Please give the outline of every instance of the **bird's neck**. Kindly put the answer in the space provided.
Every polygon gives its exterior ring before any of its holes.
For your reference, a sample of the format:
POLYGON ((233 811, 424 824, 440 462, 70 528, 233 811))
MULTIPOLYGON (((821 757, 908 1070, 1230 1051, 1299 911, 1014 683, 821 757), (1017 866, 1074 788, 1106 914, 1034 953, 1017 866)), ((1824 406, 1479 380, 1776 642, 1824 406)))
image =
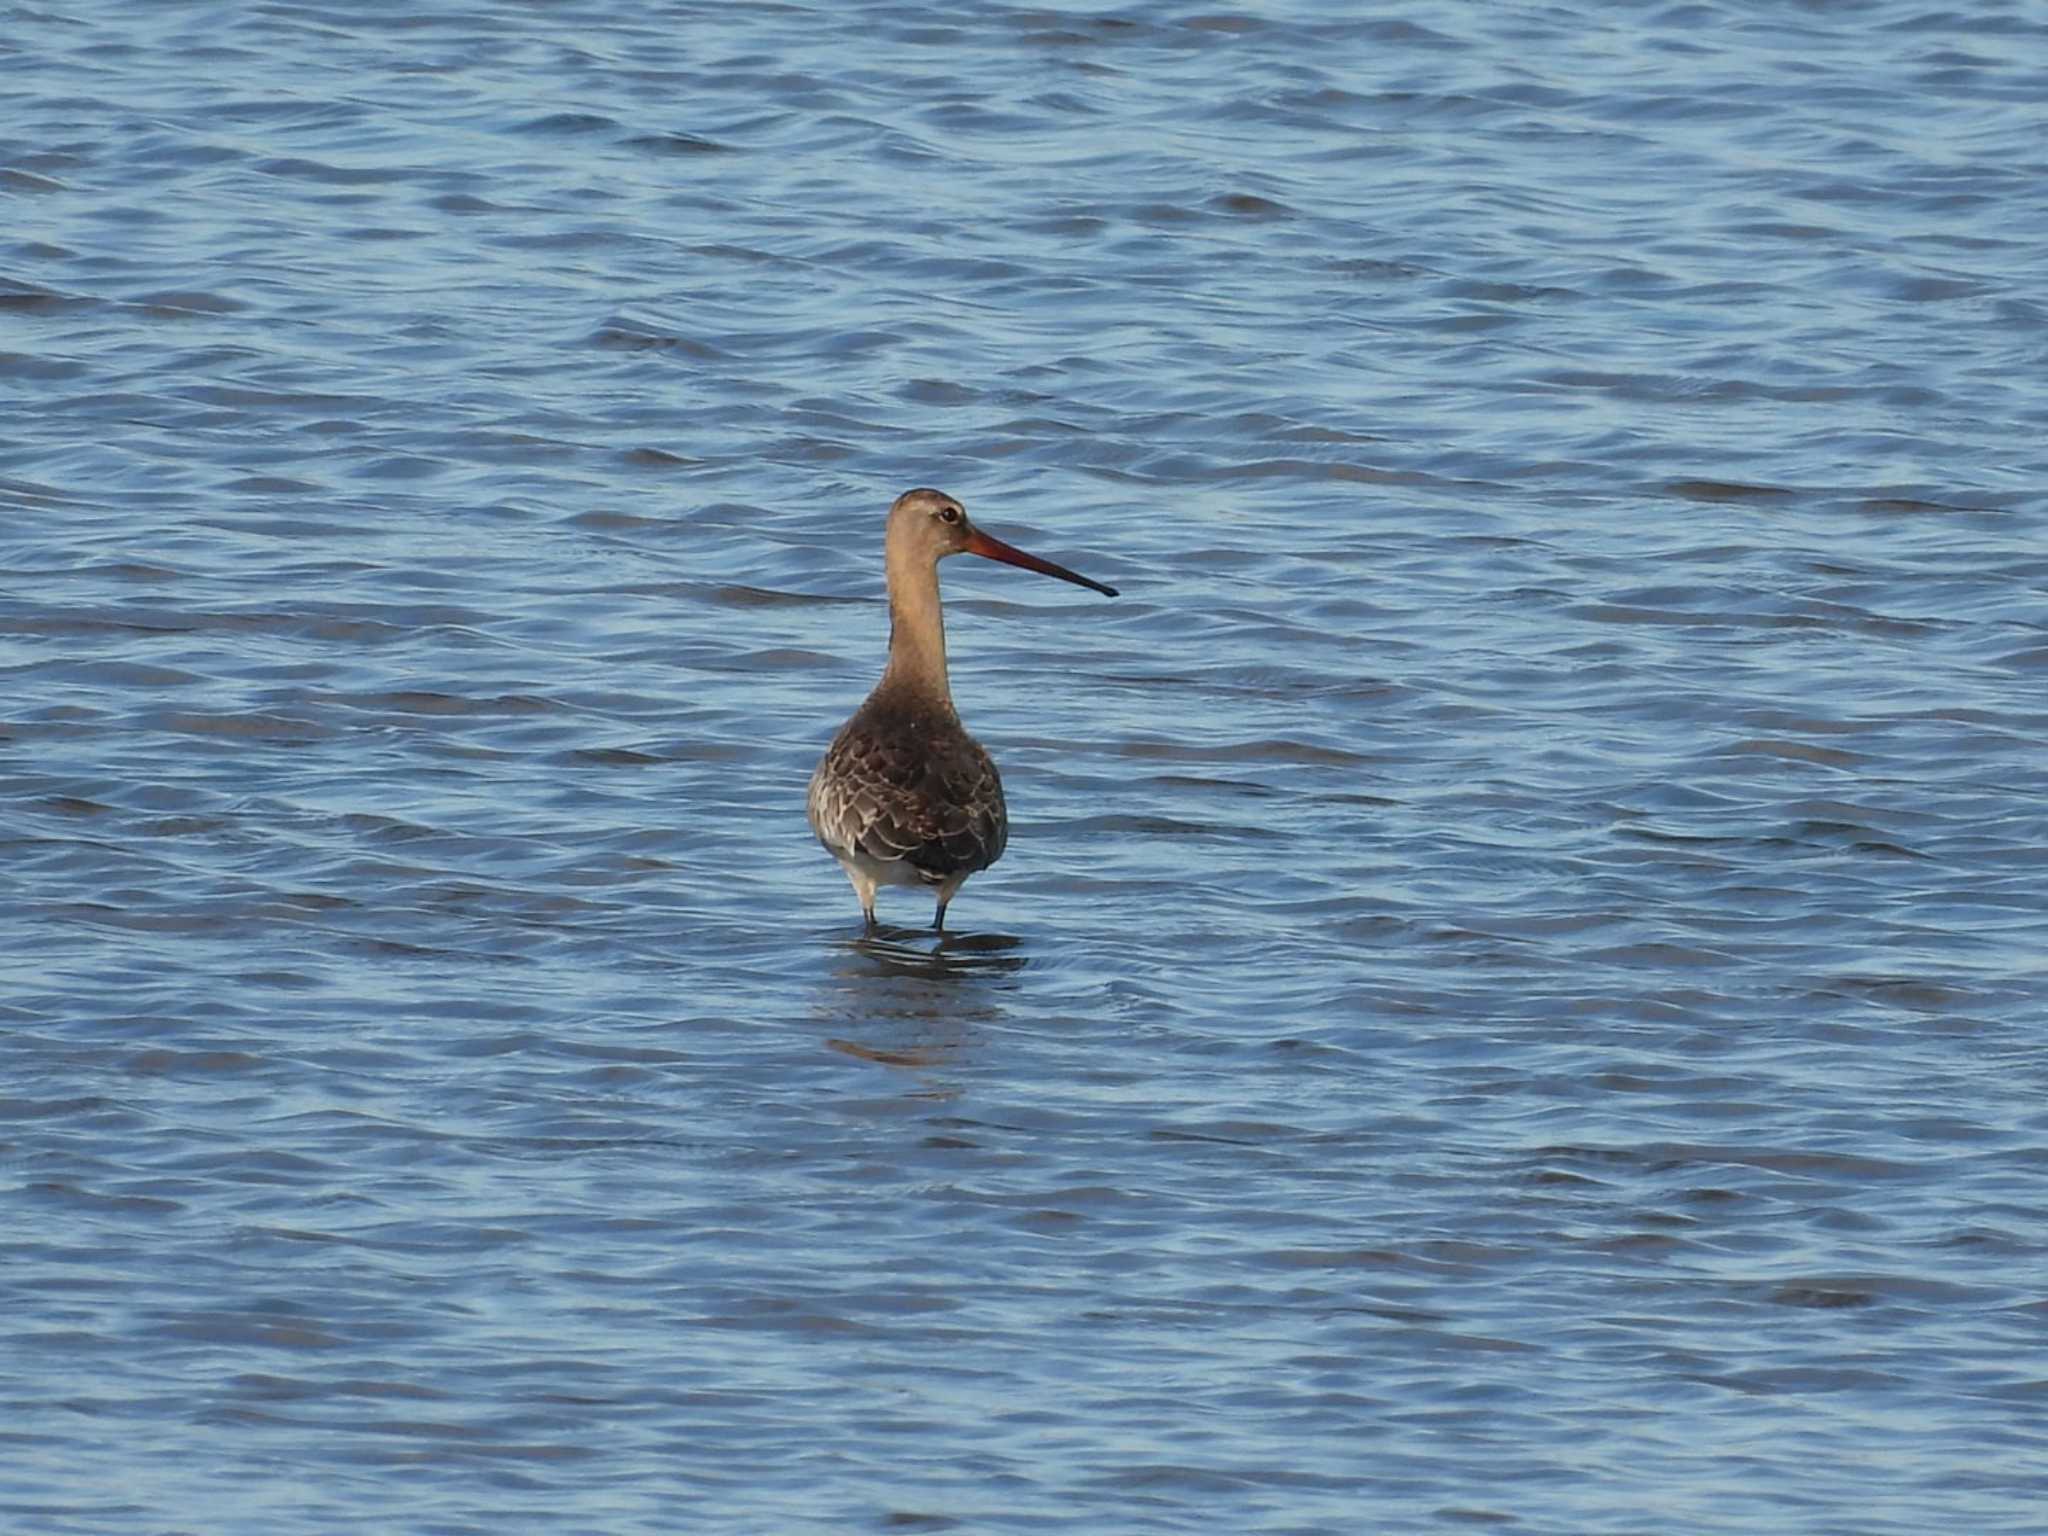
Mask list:
POLYGON ((879 688, 948 703, 950 699, 944 626, 936 561, 896 557, 892 551, 888 566, 891 631, 889 659, 879 688))

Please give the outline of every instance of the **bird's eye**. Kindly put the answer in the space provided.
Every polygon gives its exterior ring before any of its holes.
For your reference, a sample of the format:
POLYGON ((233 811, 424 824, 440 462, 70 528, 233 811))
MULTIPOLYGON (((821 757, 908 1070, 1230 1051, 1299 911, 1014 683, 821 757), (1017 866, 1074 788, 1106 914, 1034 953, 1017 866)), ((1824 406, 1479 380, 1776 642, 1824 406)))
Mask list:
POLYGON ((961 509, 955 506, 945 506, 940 509, 939 516, 942 521, 948 524, 957 524, 961 521, 962 515, 961 509))

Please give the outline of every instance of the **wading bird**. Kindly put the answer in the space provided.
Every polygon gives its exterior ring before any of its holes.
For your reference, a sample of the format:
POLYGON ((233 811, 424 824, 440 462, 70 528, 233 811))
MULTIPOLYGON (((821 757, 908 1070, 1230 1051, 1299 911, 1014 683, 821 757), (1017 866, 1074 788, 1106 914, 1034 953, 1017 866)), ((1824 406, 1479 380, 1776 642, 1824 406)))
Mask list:
POLYGON ((942 931, 948 904, 967 878, 993 864, 1003 852, 1009 827, 1001 781, 993 760, 961 724, 950 695, 938 572, 939 560, 962 552, 1063 579, 1113 597, 1117 590, 1008 545, 975 528, 957 499, 922 487, 897 497, 886 520, 885 555, 891 626, 889 657, 880 681, 837 734, 809 782, 808 816, 819 841, 842 865, 858 896, 869 932, 875 928, 875 893, 882 884, 930 887, 936 894, 935 929, 942 931))

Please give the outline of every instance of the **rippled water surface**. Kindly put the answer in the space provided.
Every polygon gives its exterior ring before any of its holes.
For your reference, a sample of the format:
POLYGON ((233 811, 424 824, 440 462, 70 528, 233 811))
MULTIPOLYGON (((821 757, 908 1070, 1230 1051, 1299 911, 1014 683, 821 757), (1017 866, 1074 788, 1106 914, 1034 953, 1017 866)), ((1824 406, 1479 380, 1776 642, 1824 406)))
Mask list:
POLYGON ((2048 1491, 2048 423, 2048 22, 2034 5, 1598 5, 551 6, 11 6, 0 35, 0 1425, 3 1524, 31 1533, 431 1531, 2040 1532, 2048 1491), (879 941, 803 822, 805 778, 882 661, 881 513, 911 484, 949 489, 991 530, 1123 588, 1116 602, 975 560, 946 567, 956 696, 1008 779, 1011 850, 957 898, 941 944, 922 897, 886 891, 879 941))

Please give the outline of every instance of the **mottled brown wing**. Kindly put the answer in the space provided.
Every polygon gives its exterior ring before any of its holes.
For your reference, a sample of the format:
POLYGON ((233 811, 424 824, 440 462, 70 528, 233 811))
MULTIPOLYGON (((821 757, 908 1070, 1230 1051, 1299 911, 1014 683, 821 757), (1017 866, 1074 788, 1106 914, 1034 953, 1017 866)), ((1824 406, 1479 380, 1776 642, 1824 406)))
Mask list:
POLYGON ((873 729, 857 718, 836 738, 814 776, 810 796, 810 819, 821 841, 837 855, 856 851, 880 862, 908 864, 924 882, 936 884, 985 869, 1001 855, 1006 841, 1007 821, 999 774, 986 753, 960 730, 873 729))

